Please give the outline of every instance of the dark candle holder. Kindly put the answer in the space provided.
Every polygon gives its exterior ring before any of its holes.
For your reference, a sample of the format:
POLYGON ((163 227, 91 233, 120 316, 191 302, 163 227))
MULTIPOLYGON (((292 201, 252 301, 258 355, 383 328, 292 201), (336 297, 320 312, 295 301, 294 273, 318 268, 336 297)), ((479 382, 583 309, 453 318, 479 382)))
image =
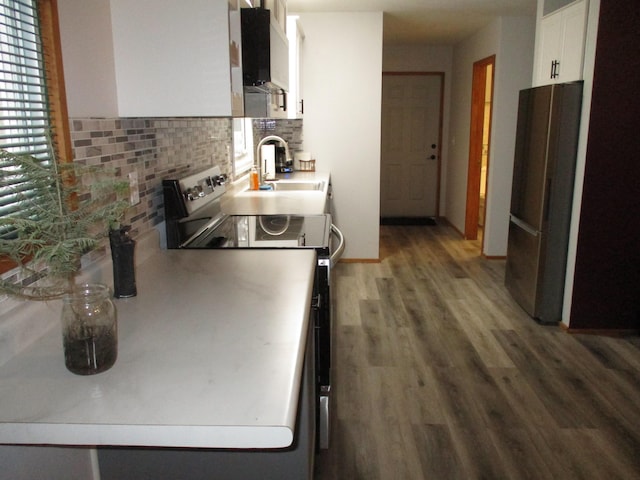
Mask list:
POLYGON ((109 232, 109 235, 112 257, 114 284, 114 298, 126 298, 133 297, 137 295, 135 276, 134 251, 136 242, 131 238, 129 234, 131 227, 130 225, 109 232))

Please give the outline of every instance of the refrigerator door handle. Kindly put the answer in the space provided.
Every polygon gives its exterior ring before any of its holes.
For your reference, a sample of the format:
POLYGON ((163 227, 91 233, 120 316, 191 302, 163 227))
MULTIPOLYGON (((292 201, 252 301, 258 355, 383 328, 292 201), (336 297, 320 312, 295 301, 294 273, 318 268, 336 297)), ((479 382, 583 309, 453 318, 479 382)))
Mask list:
POLYGON ((533 236, 538 236, 539 232, 534 228, 530 225, 512 214, 510 214, 510 221, 525 231, 529 234, 533 236))

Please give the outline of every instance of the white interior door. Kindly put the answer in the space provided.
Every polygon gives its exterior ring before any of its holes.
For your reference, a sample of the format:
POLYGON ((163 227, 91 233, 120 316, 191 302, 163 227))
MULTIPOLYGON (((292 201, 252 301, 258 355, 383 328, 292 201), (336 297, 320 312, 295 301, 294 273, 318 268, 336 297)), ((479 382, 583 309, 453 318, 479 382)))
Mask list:
POLYGON ((382 93, 382 141, 381 164, 381 217, 432 217, 437 215, 437 200, 439 183, 440 141, 442 76, 438 74, 387 74, 383 76, 382 93))

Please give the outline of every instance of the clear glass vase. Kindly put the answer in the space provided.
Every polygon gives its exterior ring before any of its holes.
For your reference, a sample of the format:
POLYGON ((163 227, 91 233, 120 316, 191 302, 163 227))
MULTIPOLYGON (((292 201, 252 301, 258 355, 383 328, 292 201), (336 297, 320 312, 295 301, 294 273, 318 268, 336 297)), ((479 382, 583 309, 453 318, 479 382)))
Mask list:
POLYGON ((114 365, 117 357, 117 315, 115 306, 111 299, 111 293, 107 285, 97 284, 77 285, 75 291, 63 298, 62 318, 63 342, 66 368, 73 373, 80 375, 90 375, 99 373, 109 369, 114 365))

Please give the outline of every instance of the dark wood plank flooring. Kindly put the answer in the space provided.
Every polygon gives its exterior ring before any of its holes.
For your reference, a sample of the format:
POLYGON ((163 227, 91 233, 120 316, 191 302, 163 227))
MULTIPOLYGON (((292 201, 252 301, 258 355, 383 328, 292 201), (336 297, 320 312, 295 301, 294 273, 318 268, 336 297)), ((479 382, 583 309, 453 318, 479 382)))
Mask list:
POLYGON ((381 226, 381 264, 339 264, 335 270, 334 297, 335 303, 332 444, 315 458, 317 480, 457 479, 640 479, 640 342, 638 337, 621 338, 568 334, 559 327, 538 325, 515 304, 503 286, 504 261, 482 259, 476 243, 460 240, 456 232, 446 226, 381 226))

